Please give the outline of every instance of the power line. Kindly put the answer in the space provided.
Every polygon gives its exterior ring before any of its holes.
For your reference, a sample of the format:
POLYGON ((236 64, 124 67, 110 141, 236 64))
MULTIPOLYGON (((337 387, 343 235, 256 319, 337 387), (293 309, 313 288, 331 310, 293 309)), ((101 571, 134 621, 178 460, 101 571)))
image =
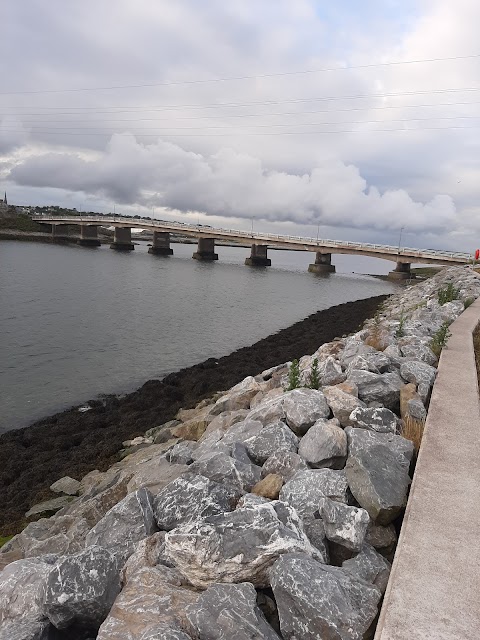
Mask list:
POLYGON ((480 54, 473 54, 464 56, 454 56, 448 57, 385 62, 360 65, 348 65, 341 67, 336 67, 312 69, 264 74, 223 77, 215 78, 143 84, 125 85, 119 85, 98 87, 63 89, 36 90, 4 92, 0 92, 0 95, 17 95, 83 92, 109 90, 139 88, 147 88, 165 86, 188 85, 232 81, 267 78, 309 74, 328 72, 347 71, 351 70, 395 66, 470 59, 480 58, 480 54))

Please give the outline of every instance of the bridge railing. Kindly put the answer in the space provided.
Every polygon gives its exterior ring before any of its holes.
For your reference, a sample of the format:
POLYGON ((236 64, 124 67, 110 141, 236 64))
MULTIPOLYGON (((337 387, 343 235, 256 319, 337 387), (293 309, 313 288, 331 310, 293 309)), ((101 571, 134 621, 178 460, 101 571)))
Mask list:
POLYGON ((322 238, 322 239, 289 235, 285 235, 219 228, 215 228, 208 225, 204 225, 179 222, 171 222, 160 220, 150 220, 118 216, 101 217, 91 216, 53 216, 33 215, 32 219, 45 222, 61 220, 75 224, 98 222, 99 224, 104 225, 111 223, 127 223, 133 226, 140 226, 144 228, 155 227, 167 227, 171 230, 178 231, 186 230, 194 232, 206 232, 210 229, 217 234, 226 234, 228 238, 232 236, 265 241, 271 240, 279 242, 287 242, 306 245, 340 249, 347 248, 369 250, 408 257, 420 258, 424 256, 459 259, 466 262, 471 260, 471 254, 462 252, 453 252, 430 249, 422 249, 349 241, 340 241, 322 238))

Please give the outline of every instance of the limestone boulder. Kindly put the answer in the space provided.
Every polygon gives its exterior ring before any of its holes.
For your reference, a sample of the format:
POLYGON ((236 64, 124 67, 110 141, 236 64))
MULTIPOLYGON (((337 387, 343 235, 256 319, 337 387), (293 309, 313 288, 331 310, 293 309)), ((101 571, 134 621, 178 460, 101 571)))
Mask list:
POLYGON ((393 555, 397 541, 397 536, 395 528, 393 524, 385 526, 377 525, 372 522, 370 522, 366 535, 365 540, 366 543, 372 546, 381 554, 386 557, 393 555))
POLYGON ((252 488, 252 494, 267 498, 267 499, 274 500, 278 499, 280 491, 283 485, 283 478, 278 474, 268 474, 261 480, 252 488))
POLYGON ((114 555, 106 549, 93 546, 76 555, 60 558, 49 573, 43 592, 43 612, 57 629, 64 630, 74 624, 90 631, 94 635, 107 616, 120 590, 120 584, 118 562, 114 555))
POLYGON ((104 517, 93 527, 86 537, 86 546, 96 545, 110 550, 123 564, 134 550, 136 544, 141 540, 150 536, 157 531, 153 510, 153 497, 147 489, 143 488, 128 495, 121 501, 106 513, 104 517))
POLYGON ((268 569, 281 554, 292 552, 303 552, 322 560, 319 551, 312 546, 305 534, 300 520, 294 509, 279 501, 243 507, 233 512, 209 517, 191 524, 181 526, 166 534, 165 540, 167 556, 178 570, 195 586, 205 588, 216 582, 229 583, 250 582, 257 587, 269 586, 268 569))
POLYGON ((233 510, 240 496, 240 492, 232 487, 213 481, 206 477, 189 472, 175 480, 158 493, 154 500, 153 508, 156 521, 159 529, 167 531, 199 519, 233 510))
POLYGON ((130 493, 141 488, 146 488, 150 490, 152 494, 157 494, 160 490, 182 474, 189 470, 189 466, 182 464, 171 464, 163 455, 140 463, 135 465, 132 476, 127 485, 127 491, 130 493))
POLYGON ((350 416, 351 426, 358 428, 366 429, 380 433, 395 433, 397 426, 397 417, 393 412, 385 408, 376 408, 358 407, 352 411, 350 416))
POLYGON ((261 389, 261 387, 257 380, 251 376, 249 376, 240 383, 236 385, 226 394, 217 400, 214 406, 210 411, 210 415, 215 416, 227 411, 235 411, 249 409, 250 407, 250 402, 261 389))
POLYGON ((182 640, 192 637, 190 633, 191 627, 186 617, 186 608, 198 599, 199 593, 188 587, 178 572, 173 569, 161 565, 142 568, 133 574, 116 599, 106 619, 98 631, 97 640, 182 640))
POLYGON ((350 362, 347 368, 347 373, 349 373, 353 370, 367 370, 376 373, 383 373, 388 371, 393 363, 385 352, 374 351, 364 354, 355 356, 350 362))
POLYGON ((165 531, 159 531, 137 543, 133 552, 127 560, 121 571, 121 581, 122 585, 127 584, 130 578, 140 569, 147 567, 153 567, 162 564, 168 564, 164 554, 165 546, 164 541, 165 535, 165 531))
POLYGON ((353 395, 348 393, 337 387, 333 386, 331 387, 325 387, 323 390, 328 404, 332 411, 335 418, 338 419, 342 426, 351 426, 352 423, 350 417, 351 412, 358 407, 365 407, 366 405, 360 400, 353 395))
POLYGON ((369 544, 364 544, 359 553, 351 559, 347 560, 342 564, 342 568, 353 576, 376 586, 383 594, 386 590, 391 568, 391 564, 369 544))
POLYGON ((289 451, 278 451, 268 457, 262 467, 262 478, 270 474, 279 474, 285 483, 289 480, 300 470, 307 470, 308 466, 301 456, 296 453, 289 451))
POLYGON ((23 617, 15 620, 5 620, 0 626, 0 640, 51 640, 55 638, 54 631, 49 621, 44 619, 40 620, 32 618, 27 615, 23 617))
POLYGON ((400 366, 400 375, 406 382, 413 383, 418 386, 422 384, 429 389, 433 384, 436 376, 436 369, 425 362, 407 361, 400 366))
POLYGON ((356 384, 358 388, 359 398, 368 404, 376 402, 389 409, 394 410, 398 409, 399 404, 400 392, 403 382, 398 373, 389 373, 377 374, 367 371, 352 370, 348 376, 348 380, 356 384))
POLYGON ((68 496, 60 496, 34 505, 25 513, 25 517, 28 518, 48 517, 54 514, 70 504, 72 498, 68 496))
POLYGON ((345 380, 346 376, 342 369, 340 362, 332 356, 328 356, 322 364, 320 365, 319 370, 320 383, 322 387, 334 385, 341 383, 345 380))
POLYGON ((208 426, 204 433, 199 440, 201 442, 213 431, 219 430, 224 433, 233 425, 245 419, 249 411, 241 409, 243 410, 229 411, 225 411, 215 416, 208 426))
POLYGON ((199 638, 207 638, 211 640, 267 640, 280 640, 279 636, 268 623, 257 604, 257 594, 252 584, 247 583, 239 584, 213 584, 200 595, 196 603, 188 606, 186 610, 187 617, 199 638))
POLYGON ((349 487, 358 504, 368 511, 371 518, 378 524, 385 525, 390 523, 401 511, 406 504, 408 488, 411 481, 409 475, 409 467, 413 452, 413 443, 400 436, 378 433, 366 430, 348 427, 346 430, 348 439, 349 454, 345 469, 349 487))
POLYGON ((185 440, 177 443, 167 452, 165 456, 167 461, 171 464, 189 465, 193 460, 192 455, 193 451, 197 448, 198 444, 196 441, 185 440))
POLYGON ((294 508, 301 517, 305 519, 312 518, 318 509, 319 502, 321 498, 326 497, 342 502, 346 503, 348 486, 346 476, 344 470, 336 471, 329 469, 317 469, 297 472, 282 488, 279 499, 294 508))
POLYGON ((273 566, 271 572, 271 583, 278 609, 282 636, 286 640, 320 640, 362 640, 367 630, 375 618, 381 596, 381 591, 371 584, 356 578, 342 568, 321 564, 305 555, 296 555, 290 554, 280 558, 273 566))
POLYGON ((260 421, 264 426, 281 421, 288 425, 296 435, 301 436, 319 419, 329 417, 330 411, 324 395, 321 391, 301 388, 292 390, 261 404, 248 414, 248 419, 260 421))
POLYGON ((321 498, 319 502, 319 514, 324 524, 326 537, 332 542, 339 544, 353 551, 360 551, 364 543, 366 533, 370 518, 366 510, 331 500, 328 498, 321 498))
POLYGON ((264 427, 260 421, 252 420, 248 418, 232 425, 227 431, 221 440, 222 444, 229 446, 235 443, 244 443, 249 439, 261 433, 264 427))
POLYGON ((325 532, 325 525, 322 519, 318 518, 310 518, 305 520, 304 521, 304 530, 309 540, 314 547, 319 550, 326 563, 330 563, 328 544, 325 532))
POLYGON ((224 453, 218 453, 212 452, 204 455, 189 467, 190 472, 203 476, 217 482, 231 486, 236 490, 241 493, 249 492, 256 483, 260 481, 261 477, 261 468, 251 463, 246 463, 231 457, 224 453))
POLYGON ((413 361, 419 361, 427 364, 432 366, 436 365, 437 361, 437 357, 427 345, 420 343, 413 343, 409 344, 405 344, 400 347, 401 352, 403 357, 413 361))
POLYGON ((262 465, 267 459, 270 456, 278 451, 288 451, 296 453, 298 448, 299 439, 285 423, 279 421, 268 425, 261 430, 259 434, 244 441, 249 455, 257 464, 262 465))
POLYGON ((338 422, 331 420, 318 420, 309 430, 301 440, 298 452, 301 457, 313 468, 329 468, 338 469, 342 468, 345 464, 347 453, 347 438, 342 428, 338 426, 338 422))
POLYGON ((56 493, 61 493, 74 496, 78 494, 80 490, 80 482, 68 476, 64 476, 66 477, 61 478, 55 482, 50 486, 50 490, 56 493))

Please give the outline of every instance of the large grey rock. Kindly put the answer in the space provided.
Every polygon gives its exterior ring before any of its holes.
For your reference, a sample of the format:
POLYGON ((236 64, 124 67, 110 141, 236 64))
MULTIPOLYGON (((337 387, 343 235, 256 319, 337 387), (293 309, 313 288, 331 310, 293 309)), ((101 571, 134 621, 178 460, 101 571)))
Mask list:
POLYGON ((319 513, 324 524, 326 537, 331 541, 354 551, 360 551, 363 545, 370 520, 369 516, 366 510, 335 501, 325 498, 321 498, 319 502, 319 513))
POLYGON ((160 564, 168 564, 164 554, 165 546, 164 542, 165 534, 164 530, 156 533, 140 541, 135 547, 134 551, 127 560, 121 571, 121 581, 123 585, 127 584, 129 580, 139 569, 147 567, 153 567, 160 564))
POLYGON ((335 385, 344 381, 347 375, 342 370, 340 363, 332 356, 328 356, 319 368, 320 383, 322 387, 327 386, 335 385))
POLYGON ((249 408, 251 400, 261 389, 261 385, 251 376, 247 376, 243 381, 236 385, 226 394, 217 400, 214 406, 210 411, 210 415, 216 416, 226 411, 235 411, 249 408))
POLYGON ((339 471, 335 471, 328 469, 319 469, 315 470, 300 471, 282 487, 279 498, 281 501, 285 502, 294 508, 302 518, 311 518, 318 509, 318 505, 321 498, 326 497, 345 503, 347 502, 347 492, 348 488, 347 479, 343 470, 339 471))
POLYGON ((353 336, 346 340, 345 346, 339 357, 340 362, 344 369, 348 367, 353 359, 359 356, 364 356, 376 354, 378 352, 372 347, 366 344, 357 337, 353 336))
POLYGON ((248 410, 239 410, 235 411, 225 411, 215 417, 209 424, 203 435, 198 442, 202 442, 212 431, 220 430, 223 434, 232 426, 238 422, 243 421, 248 414, 248 410))
POLYGON ((408 488, 411 481, 408 472, 410 463, 413 453, 413 444, 403 437, 389 434, 382 434, 366 430, 348 427, 346 431, 348 439, 349 453, 345 469, 346 475, 351 492, 361 507, 367 510, 371 518, 378 524, 384 525, 390 523, 400 512, 406 503, 408 488))
POLYGON ((216 482, 230 485, 240 492, 249 492, 254 485, 261 479, 261 468, 251 463, 246 463, 239 460, 235 459, 224 453, 218 453, 212 452, 206 454, 191 465, 189 468, 191 472, 208 478, 216 482))
POLYGON ((198 444, 196 441, 190 441, 187 440, 176 443, 166 454, 166 459, 172 464, 189 465, 193 460, 192 455, 193 451, 197 448, 198 444))
POLYGON ((316 468, 328 468, 338 469, 343 467, 345 463, 347 454, 347 439, 344 432, 335 421, 319 420, 313 425, 301 440, 298 452, 300 456, 306 460, 311 467, 316 468))
POLYGON ((260 421, 265 426, 275 422, 281 421, 286 423, 297 435, 302 436, 319 418, 327 418, 330 414, 330 410, 322 392, 317 390, 301 388, 290 391, 263 403, 253 410, 247 415, 248 419, 260 421))
POLYGON ((93 527, 86 537, 86 546, 96 545, 110 549, 123 564, 131 554, 139 541, 151 535, 157 531, 153 510, 152 496, 147 489, 143 488, 128 495, 114 507, 93 527))
POLYGON ((245 441, 245 445, 250 456, 256 463, 260 465, 264 463, 268 457, 278 451, 288 451, 296 453, 298 448, 299 438, 282 422, 276 422, 267 426, 257 435, 245 441))
POLYGON ((140 569, 132 575, 113 605, 108 616, 99 629, 97 640, 147 640, 184 640, 184 634, 189 638, 191 628, 185 614, 186 607, 197 600, 199 593, 186 586, 185 582, 176 570, 160 565, 156 567, 146 567, 140 569))
POLYGON ((400 368, 400 375, 406 382, 410 382, 416 385, 424 384, 428 387, 432 386, 436 376, 436 369, 428 364, 424 362, 407 361, 402 364, 400 368))
POLYGON ((395 433, 397 425, 397 417, 393 412, 385 408, 365 408, 359 407, 354 409, 350 417, 352 426, 369 430, 381 433, 395 433))
POLYGON ((307 470, 308 466, 300 455, 296 453, 288 451, 277 451, 266 460, 262 467, 262 477, 265 477, 270 474, 276 474, 281 476, 286 483, 289 480, 300 470, 307 470))
POLYGON ((71 502, 72 498, 68 496, 60 496, 34 505, 25 513, 25 517, 28 518, 39 516, 48 517, 54 514, 63 508, 68 506, 71 502))
POLYGON ((281 640, 268 622, 257 604, 257 594, 252 584, 247 583, 239 584, 214 584, 201 594, 196 603, 186 608, 186 616, 200 638, 207 638, 211 640, 281 640))
POLYGON ((23 559, 10 563, 0 574, 0 628, 4 627, 5 621, 18 620, 27 616, 31 620, 41 620, 43 617, 42 601, 43 589, 56 558, 47 556, 45 557, 23 559))
POLYGON ((279 501, 275 501, 265 504, 259 504, 237 510, 233 512, 209 517, 177 528, 167 534, 165 540, 167 556, 183 575, 195 586, 204 588, 215 582, 250 582, 258 587, 265 587, 269 585, 267 571, 279 555, 290 552, 304 552, 321 560, 320 552, 312 546, 304 532, 300 519, 294 509, 279 501))
POLYGON ((375 586, 355 578, 349 573, 341 568, 320 564, 307 556, 290 554, 280 558, 271 569, 271 583, 278 609, 282 636, 286 640, 361 640, 376 616, 381 593, 375 586))
POLYGON ((181 464, 170 464, 163 455, 149 459, 132 466, 133 474, 127 485, 127 492, 129 493, 143 487, 149 489, 154 495, 168 484, 188 470, 188 466, 181 464))
POLYGON ((383 352, 376 351, 360 355, 356 355, 350 362, 347 368, 347 373, 349 373, 353 370, 367 370, 376 373, 382 373, 387 372, 392 363, 389 357, 383 352))
POLYGON ((328 404, 332 410, 334 417, 339 420, 340 424, 345 427, 351 425, 350 415, 355 408, 360 407, 365 407, 365 404, 361 400, 337 387, 327 387, 323 389, 328 404))
POLYGON ((420 343, 418 344, 406 344, 400 347, 403 357, 410 359, 414 361, 420 361, 432 366, 437 363, 437 358, 430 348, 426 345, 420 343))
POLYGON ((375 585, 383 594, 387 586, 391 568, 391 564, 369 544, 364 544, 360 552, 354 558, 347 560, 342 564, 342 568, 353 576, 375 585))
POLYGON ((80 482, 68 476, 66 476, 61 478, 55 482, 50 486, 50 490, 56 493, 61 493, 69 495, 77 495, 80 490, 80 482))
POLYGON ((86 629, 96 632, 100 625, 107 616, 120 590, 120 583, 118 567, 118 562, 114 555, 106 549, 94 546, 86 549, 81 553, 59 559, 48 575, 43 596, 43 612, 56 628, 63 630, 74 624, 86 629))
POLYGON ((52 631, 52 627, 49 621, 44 619, 40 620, 30 617, 27 615, 21 618, 13 620, 7 620, 0 624, 0 640, 55 640, 52 631))
POLYGON ((245 443, 245 441, 259 434, 264 428, 263 424, 259 421, 248 418, 233 425, 226 432, 222 439, 222 443, 227 446, 236 443, 245 443))
POLYGON ((307 536, 313 546, 319 550, 326 563, 330 563, 329 555, 329 551, 325 531, 325 525, 322 519, 312 519, 310 518, 304 521, 304 529, 307 536))
POLYGON ((375 402, 379 403, 387 408, 394 410, 398 408, 399 404, 400 390, 404 382, 397 373, 391 373, 377 374, 367 371, 352 370, 347 379, 347 380, 356 384, 358 388, 359 398, 368 404, 375 402))
POLYGON ((11 551, 18 551, 22 557, 33 557, 51 554, 65 555, 76 553, 83 549, 85 545, 85 539, 90 527, 85 518, 77 518, 68 515, 64 516, 57 515, 48 519, 41 519, 30 524, 0 549, 0 556, 11 551))
POLYGON ((385 526, 377 525, 371 522, 367 530, 365 541, 368 544, 372 546, 382 554, 388 556, 394 551, 397 541, 397 536, 395 528, 393 524, 385 526))
POLYGON ((231 487, 213 481, 203 476, 192 473, 187 473, 175 480, 167 486, 155 497, 153 508, 158 527, 163 530, 168 531, 180 525, 189 523, 197 519, 233 510, 241 493, 231 487))

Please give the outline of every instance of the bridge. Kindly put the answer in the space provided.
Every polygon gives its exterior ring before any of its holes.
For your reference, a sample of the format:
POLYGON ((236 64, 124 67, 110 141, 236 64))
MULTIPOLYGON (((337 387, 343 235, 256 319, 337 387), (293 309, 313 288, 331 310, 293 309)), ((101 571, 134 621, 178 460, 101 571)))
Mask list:
POLYGON ((407 279, 412 277, 411 264, 421 264, 444 265, 468 263, 472 258, 471 254, 438 250, 408 248, 385 245, 323 239, 243 231, 177 222, 116 216, 52 216, 36 215, 31 218, 39 223, 51 225, 53 241, 62 241, 65 237, 65 231, 61 229, 67 225, 78 225, 80 229, 79 244, 85 246, 99 246, 98 227, 114 227, 114 236, 111 248, 116 250, 127 251, 134 249, 131 232, 132 228, 151 230, 153 234, 153 243, 148 252, 156 255, 167 256, 174 254, 170 244, 172 235, 196 239, 198 246, 192 257, 197 260, 212 261, 219 259, 215 249, 215 241, 236 246, 251 246, 250 256, 246 258, 245 264, 253 266, 271 266, 271 261, 267 253, 268 249, 315 252, 315 262, 309 265, 308 270, 314 273, 335 273, 335 267, 332 263, 332 254, 355 254, 378 258, 395 262, 397 267, 388 274, 391 279, 407 279))

